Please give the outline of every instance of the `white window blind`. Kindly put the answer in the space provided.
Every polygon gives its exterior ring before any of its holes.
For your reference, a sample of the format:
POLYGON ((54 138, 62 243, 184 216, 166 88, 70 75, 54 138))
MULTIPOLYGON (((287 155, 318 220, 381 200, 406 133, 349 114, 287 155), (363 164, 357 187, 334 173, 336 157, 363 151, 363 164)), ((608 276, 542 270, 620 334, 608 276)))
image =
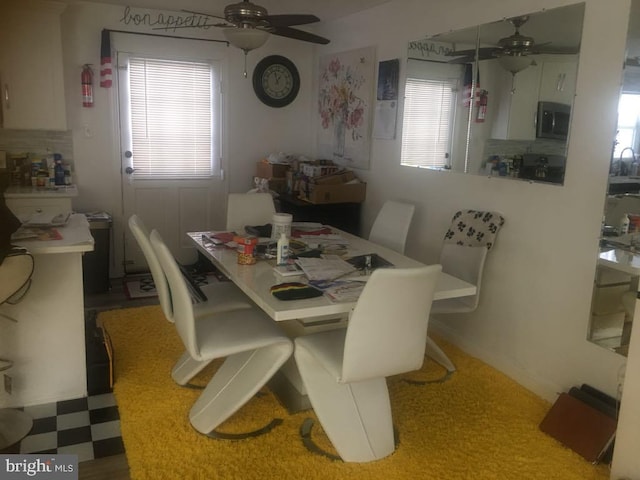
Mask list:
POLYGON ((617 127, 618 131, 614 153, 614 159, 619 159, 622 153, 624 158, 630 158, 634 154, 640 154, 639 150, 640 144, 640 95, 636 94, 624 93, 620 96, 618 112, 618 122, 617 127))
POLYGON ((212 176, 218 165, 220 146, 220 123, 219 72, 209 63, 134 57, 129 58, 129 89, 133 162, 136 178, 160 178, 169 179, 200 178, 212 176))
POLYGON ((407 78, 406 84, 403 123, 401 165, 429 168, 444 168, 449 166, 451 142, 450 136, 452 132, 456 93, 456 80, 450 80, 407 78))

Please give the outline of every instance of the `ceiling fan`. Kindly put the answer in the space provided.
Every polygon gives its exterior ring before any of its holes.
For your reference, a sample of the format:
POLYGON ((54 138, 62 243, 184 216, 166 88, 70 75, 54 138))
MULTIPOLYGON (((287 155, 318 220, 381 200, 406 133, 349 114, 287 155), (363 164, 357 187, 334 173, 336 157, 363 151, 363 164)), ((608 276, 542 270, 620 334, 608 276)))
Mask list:
POLYGON ((319 22, 319 18, 314 15, 306 14, 291 14, 269 15, 265 8, 247 0, 227 5, 222 16, 192 11, 188 12, 223 20, 225 21, 212 26, 224 28, 223 33, 230 44, 242 49, 246 53, 253 49, 258 48, 264 44, 271 34, 298 40, 319 44, 328 44, 330 40, 293 27, 292 26, 302 25, 319 22))
MULTIPOLYGON (((575 54, 579 51, 578 47, 554 47, 550 46, 551 42, 541 43, 536 43, 533 37, 526 36, 521 34, 519 30, 529 19, 528 15, 509 18, 508 20, 516 30, 512 35, 499 39, 496 47, 482 47, 478 49, 478 60, 482 60, 493 59, 503 57, 521 57, 538 54, 575 54)), ((467 49, 469 50, 452 51, 446 55, 456 57, 448 63, 470 63, 474 61, 476 57, 476 49, 467 49)))

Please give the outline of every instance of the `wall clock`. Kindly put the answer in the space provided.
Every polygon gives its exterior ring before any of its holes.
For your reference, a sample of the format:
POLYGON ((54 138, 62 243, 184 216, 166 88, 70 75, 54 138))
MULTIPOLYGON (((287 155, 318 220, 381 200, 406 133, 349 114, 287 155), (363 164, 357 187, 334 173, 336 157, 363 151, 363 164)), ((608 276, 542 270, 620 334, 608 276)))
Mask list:
POLYGON ((283 107, 291 103, 296 97, 298 93, 300 85, 300 79, 298 71, 293 62, 282 56, 276 55, 272 55, 264 58, 258 63, 253 72, 253 87, 257 97, 266 105, 277 108, 283 107))

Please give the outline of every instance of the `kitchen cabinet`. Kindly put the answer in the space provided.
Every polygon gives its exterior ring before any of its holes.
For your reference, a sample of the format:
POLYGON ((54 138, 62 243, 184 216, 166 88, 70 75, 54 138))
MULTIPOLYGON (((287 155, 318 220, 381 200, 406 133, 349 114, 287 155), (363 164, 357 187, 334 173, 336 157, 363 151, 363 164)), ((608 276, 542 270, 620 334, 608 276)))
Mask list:
POLYGON ((62 55, 60 15, 65 6, 61 2, 32 0, 24 2, 12 1, 4 5, 0 17, 0 123, 4 128, 26 129, 66 130, 66 121, 62 55))
POLYGON ((496 92, 492 99, 490 91, 490 101, 496 110, 492 130, 492 138, 508 140, 535 140, 535 124, 541 69, 539 65, 532 65, 514 75, 505 71, 499 66, 498 62, 494 62, 494 66, 498 69, 496 77, 496 92))
POLYGON ((35 214, 46 213, 56 214, 72 212, 72 199, 78 196, 78 191, 76 186, 61 187, 54 189, 49 189, 30 187, 20 187, 12 186, 7 189, 4 194, 6 204, 13 214, 17 216, 20 220, 25 221, 35 214))
POLYGON ((575 93, 575 87, 577 75, 577 58, 571 55, 569 56, 562 56, 562 59, 555 58, 543 61, 539 97, 539 101, 548 101, 572 105, 575 93))

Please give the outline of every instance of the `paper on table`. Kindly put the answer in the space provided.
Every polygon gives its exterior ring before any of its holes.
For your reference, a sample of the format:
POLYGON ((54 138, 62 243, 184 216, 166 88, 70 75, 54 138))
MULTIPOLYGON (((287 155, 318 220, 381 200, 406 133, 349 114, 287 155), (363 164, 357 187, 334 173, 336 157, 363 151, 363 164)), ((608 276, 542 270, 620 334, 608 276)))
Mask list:
POLYGON ((295 261, 304 272, 308 279, 313 281, 320 280, 332 280, 349 274, 355 271, 355 267, 335 255, 327 255, 320 258, 299 258, 295 261))

